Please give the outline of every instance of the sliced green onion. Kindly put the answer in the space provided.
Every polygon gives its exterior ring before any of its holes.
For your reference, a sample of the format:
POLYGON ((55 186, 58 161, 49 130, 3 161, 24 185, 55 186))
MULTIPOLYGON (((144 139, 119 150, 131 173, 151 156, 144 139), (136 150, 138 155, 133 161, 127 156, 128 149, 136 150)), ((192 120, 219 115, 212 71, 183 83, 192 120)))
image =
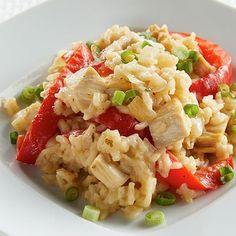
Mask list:
POLYGON ((194 62, 197 62, 200 56, 200 53, 197 51, 191 51, 190 50, 188 59, 190 59, 194 62))
POLYGON ((229 173, 225 175, 220 178, 222 184, 225 184, 231 181, 234 177, 234 173, 232 172, 233 173, 229 173))
POLYGON ((229 94, 231 98, 235 99, 236 97, 236 83, 234 83, 230 86, 230 90, 229 94))
POLYGON ((229 173, 232 173, 233 171, 230 165, 227 165, 227 166, 219 168, 220 175, 223 176, 229 173))
POLYGON ((101 53, 101 48, 95 43, 91 45, 90 49, 93 55, 94 59, 94 61, 100 61, 99 56, 100 51, 101 53))
POLYGON ((40 94, 41 94, 42 91, 44 91, 43 86, 42 84, 41 84, 37 86, 35 90, 35 94, 36 96, 39 100, 43 100, 43 99, 40 94))
POLYGON ((227 97, 229 95, 230 91, 230 89, 228 85, 226 84, 220 84, 219 87, 219 91, 221 92, 221 96, 223 97, 227 97))
POLYGON ((127 104, 131 102, 138 94, 139 93, 135 90, 129 90, 125 92, 125 94, 124 103, 127 104))
POLYGON ((165 222, 165 216, 163 212, 161 211, 152 211, 148 212, 145 216, 145 224, 148 226, 156 226, 161 224, 165 222))
POLYGON ((149 42, 145 40, 145 42, 144 40, 141 46, 141 48, 144 48, 146 46, 152 46, 149 42))
POLYGON ((235 124, 231 126, 231 129, 232 133, 236 134, 236 124, 235 124))
POLYGON ((87 41, 86 44, 89 49, 91 49, 91 47, 94 43, 94 41, 87 41))
POLYGON ((176 196, 170 192, 162 192, 158 194, 156 199, 156 203, 162 206, 167 206, 175 204, 176 200, 176 196))
POLYGON ((35 91, 34 87, 30 86, 26 86, 22 91, 20 97, 20 98, 22 102, 28 104, 34 101, 35 97, 35 91))
POLYGON ((82 215, 83 218, 93 222, 97 222, 99 219, 100 213, 100 209, 99 209, 95 207, 90 205, 86 205, 84 208, 82 215))
POLYGON ((17 143, 18 133, 19 132, 13 131, 12 133, 11 131, 9 135, 11 144, 16 144, 17 143))
POLYGON ((76 187, 70 187, 66 190, 65 195, 65 199, 68 201, 74 201, 78 199, 79 195, 79 189, 76 187))
POLYGON ((131 50, 127 50, 123 52, 122 51, 121 56, 122 62, 125 63, 125 64, 130 62, 134 60, 135 58, 136 60, 136 55, 131 50))
POLYGON ((141 32, 139 35, 144 37, 145 39, 154 41, 155 43, 156 41, 157 40, 153 37, 147 32, 141 32))
POLYGON ((220 176, 220 179, 222 184, 226 184, 226 183, 231 181, 233 179, 234 175, 234 173, 230 165, 224 167, 221 167, 219 170, 221 178, 220 176))
POLYGON ((179 58, 180 60, 184 60, 188 59, 189 55, 189 51, 186 49, 182 47, 174 47, 172 50, 172 54, 179 58))
POLYGON ((177 64, 177 69, 180 70, 184 70, 186 73, 191 74, 193 70, 193 64, 191 60, 186 60, 184 61, 180 60, 177 64))
POLYGON ((199 111, 199 107, 195 104, 188 104, 184 106, 184 108, 185 114, 186 114, 191 118, 197 117, 195 116, 197 115, 199 111))
POLYGON ((112 99, 112 103, 115 105, 122 105, 124 101, 126 95, 123 91, 117 90, 116 90, 113 95, 112 99))

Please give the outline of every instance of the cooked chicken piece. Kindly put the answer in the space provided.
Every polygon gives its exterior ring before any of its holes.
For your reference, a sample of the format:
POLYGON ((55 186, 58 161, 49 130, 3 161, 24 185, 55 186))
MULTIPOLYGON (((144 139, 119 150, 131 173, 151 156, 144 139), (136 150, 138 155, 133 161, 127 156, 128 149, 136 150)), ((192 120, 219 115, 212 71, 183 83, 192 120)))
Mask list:
POLYGON ((201 54, 197 62, 195 63, 194 64, 193 69, 194 73, 201 77, 205 76, 210 73, 214 71, 215 69, 215 67, 210 65, 202 55, 201 54))
POLYGON ((88 110, 88 108, 93 101, 93 97, 95 93, 100 93, 105 95, 103 96, 107 96, 104 94, 105 88, 106 88, 104 79, 100 77, 100 75, 91 67, 89 67, 85 69, 82 69, 65 80, 65 87, 61 89, 61 91, 55 96, 58 98, 63 101, 66 105, 72 109, 74 113, 83 112, 83 114, 87 108, 88 110))
POLYGON ((32 104, 24 109, 21 110, 17 113, 16 114, 13 121, 11 123, 15 130, 19 132, 22 131, 27 131, 32 121, 38 112, 39 108, 40 108, 41 104, 40 102, 36 102, 32 104))
POLYGON ((96 158, 91 165, 90 170, 92 174, 104 184, 107 188, 111 189, 115 189, 121 186, 127 181, 129 177, 118 169, 115 165, 108 162, 106 156, 103 154, 99 154, 96 158))
POLYGON ((162 148, 172 144, 188 136, 190 131, 189 123, 187 119, 188 119, 184 113, 182 105, 177 99, 174 99, 162 106, 157 113, 157 118, 150 122, 149 125, 150 131, 154 141, 156 147, 158 148, 162 148))

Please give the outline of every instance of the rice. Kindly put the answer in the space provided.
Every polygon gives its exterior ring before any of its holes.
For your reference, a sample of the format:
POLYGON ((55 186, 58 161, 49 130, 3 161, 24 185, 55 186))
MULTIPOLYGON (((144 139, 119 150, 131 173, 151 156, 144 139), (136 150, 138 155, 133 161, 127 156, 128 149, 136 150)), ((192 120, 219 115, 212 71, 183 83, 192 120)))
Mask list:
MULTIPOLYGON (((196 94, 189 91, 193 78, 199 75, 188 74, 177 69, 178 58, 172 52, 173 48, 180 47, 186 50, 192 50, 199 51, 198 44, 194 33, 186 37, 176 34, 170 34, 166 25, 160 27, 156 25, 150 25, 147 31, 156 41, 131 31, 128 27, 115 25, 109 29, 95 42, 101 49, 99 56, 104 61, 104 65, 113 71, 109 76, 102 76, 91 66, 82 69, 73 74, 69 73, 65 78, 62 88, 55 94, 54 113, 60 116, 57 125, 57 133, 49 140, 37 159, 36 164, 43 173, 43 178, 47 184, 56 185, 64 192, 71 186, 78 187, 82 197, 90 204, 98 207, 101 211, 100 219, 104 219, 113 213, 120 210, 128 220, 137 217, 140 213, 149 208, 158 193, 169 190, 171 186, 162 179, 168 178, 169 172, 184 168, 193 175, 201 168, 209 164, 208 156, 213 157, 217 160, 225 160, 229 156, 236 153, 236 135, 229 129, 234 122, 232 116, 236 109, 236 102, 228 97, 222 97, 220 93, 203 97, 201 101, 197 100, 196 94), (126 132, 129 128, 129 119, 133 120, 133 134, 125 136, 122 132, 114 128, 112 122, 108 119, 108 125, 103 124, 97 117, 104 113, 109 107, 114 106, 113 95, 115 90, 135 90, 138 95, 134 97, 128 102, 116 107, 116 111, 132 117, 127 120, 127 127, 122 127, 126 132), (186 104, 193 104, 198 106, 199 112, 195 117, 190 117, 183 111, 186 104), (121 55, 126 50, 131 50, 135 55, 135 59, 127 63, 123 62, 121 55), (176 160, 172 160, 169 151, 175 156, 176 160), (144 40, 148 44, 143 48, 144 40)), ((40 102, 35 102, 21 111, 14 97, 3 102, 8 114, 13 117, 12 125, 15 130, 23 133, 27 131, 41 106, 40 102)), ((72 55, 74 50, 78 49, 83 42, 74 42, 71 50, 59 52, 49 69, 49 75, 43 84, 44 90, 41 94, 45 99, 49 90, 67 63, 64 57, 72 55)), ((189 202, 202 195, 205 191, 197 191, 190 188, 185 182, 175 191, 184 201, 189 202)), ((116 113, 113 118, 118 125, 122 120, 116 113)))

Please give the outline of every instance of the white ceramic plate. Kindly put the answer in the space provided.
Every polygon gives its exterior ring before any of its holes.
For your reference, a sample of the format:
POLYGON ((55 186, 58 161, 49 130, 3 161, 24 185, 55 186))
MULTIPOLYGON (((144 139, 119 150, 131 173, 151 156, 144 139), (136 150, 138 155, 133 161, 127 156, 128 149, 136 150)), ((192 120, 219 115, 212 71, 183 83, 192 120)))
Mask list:
MULTIPOLYGON (((117 1, 107 0, 54 0, 43 4, 24 13, 5 23, 0 26, 0 51, 1 55, 0 72, 0 97, 7 97, 15 95, 25 85, 44 78, 47 66, 58 50, 69 47, 71 42, 79 40, 95 39, 107 28, 114 24, 127 25, 135 29, 142 29, 153 23, 161 24, 167 23, 172 31, 194 32, 203 37, 218 43, 229 52, 236 62, 236 49, 235 45, 236 31, 233 26, 236 22, 236 11, 229 7, 213 1, 201 0, 196 1, 184 0, 175 1, 171 0, 121 0, 117 1)), ((82 207, 65 203, 62 196, 57 190, 46 187, 43 183, 35 167, 21 165, 15 161, 15 150, 9 143, 8 139, 9 125, 6 117, 1 114, 0 119, 0 224, 0 235, 19 236, 47 236, 51 235, 64 236, 80 235, 85 233, 89 235, 136 235, 149 236, 159 234, 165 236, 180 235, 220 235, 226 233, 234 234, 235 230, 234 224, 236 205, 236 189, 234 181, 218 190, 196 200, 193 204, 187 205, 180 203, 175 206, 163 209, 166 215, 167 222, 164 226, 152 228, 145 228, 142 223, 142 217, 133 222, 123 221, 118 214, 103 222, 94 224, 84 220, 80 217, 82 207)))

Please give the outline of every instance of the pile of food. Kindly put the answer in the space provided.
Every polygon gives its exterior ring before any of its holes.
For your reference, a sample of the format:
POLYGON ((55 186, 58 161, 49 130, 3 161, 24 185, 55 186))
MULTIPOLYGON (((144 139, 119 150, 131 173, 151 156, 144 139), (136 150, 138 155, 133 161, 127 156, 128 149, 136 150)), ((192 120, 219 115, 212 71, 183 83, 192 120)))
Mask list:
MULTIPOLYGON (((232 66, 231 57, 216 44, 198 37, 194 34, 178 33, 169 32, 167 26, 150 25, 145 32, 138 33, 132 31, 127 27, 120 27, 116 25, 106 31, 97 41, 84 43, 80 42, 74 43, 71 50, 60 52, 49 69, 49 74, 45 82, 41 85, 26 87, 18 98, 28 106, 20 110, 15 98, 5 100, 4 106, 13 118, 12 125, 15 131, 10 134, 11 142, 17 144, 17 160, 29 164, 36 164, 41 170, 46 183, 58 186, 64 193, 66 200, 73 201, 81 197, 88 202, 83 211, 83 217, 94 222, 105 218, 112 213, 121 210, 126 218, 132 219, 151 206, 152 201, 164 206, 173 205, 176 201, 181 199, 188 202, 232 180, 234 176, 232 155, 236 152, 236 84, 230 85, 232 78, 232 66)), ((165 217, 161 211, 151 211, 146 214, 145 221, 147 225, 156 225, 162 223, 165 217)))

